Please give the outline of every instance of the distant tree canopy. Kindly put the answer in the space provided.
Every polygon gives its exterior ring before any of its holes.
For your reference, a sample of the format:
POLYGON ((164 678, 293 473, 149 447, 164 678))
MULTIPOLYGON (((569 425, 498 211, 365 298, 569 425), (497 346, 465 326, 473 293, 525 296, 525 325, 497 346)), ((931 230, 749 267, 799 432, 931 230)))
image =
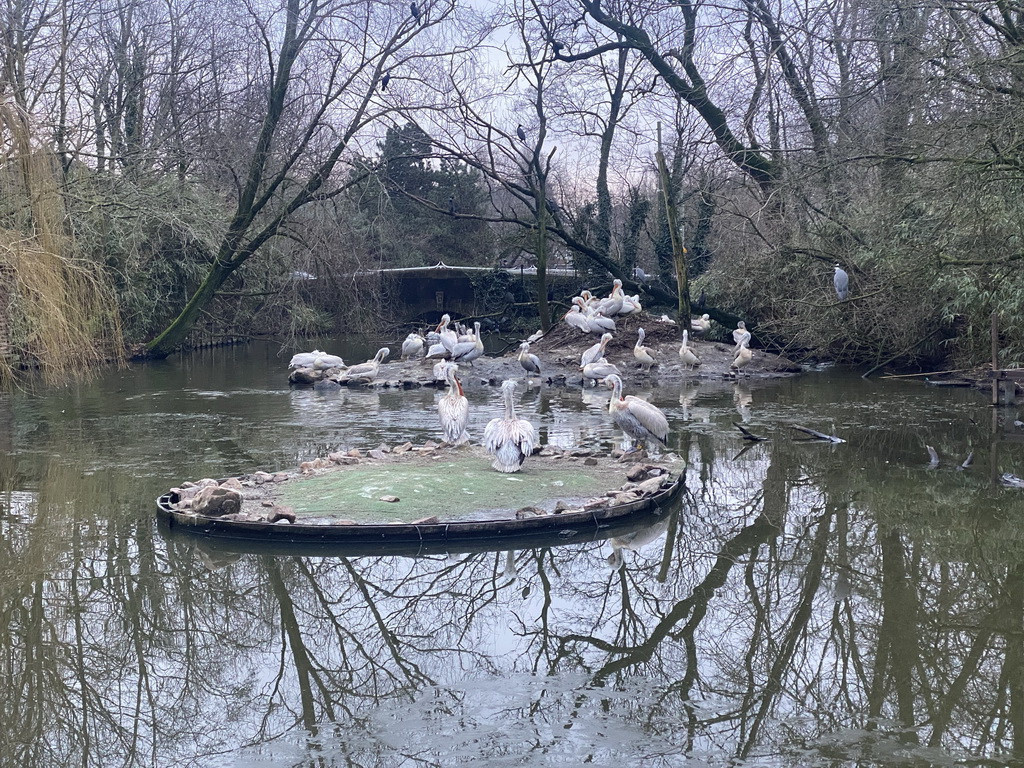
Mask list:
POLYGON ((353 175, 364 178, 349 189, 349 199, 361 211, 379 246, 379 266, 386 267, 433 265, 439 261, 454 265, 493 266, 496 258, 494 234, 485 220, 487 191, 482 185, 479 173, 456 160, 434 158, 431 139, 422 128, 412 123, 390 128, 379 146, 379 156, 372 158, 359 158, 354 164, 353 175))

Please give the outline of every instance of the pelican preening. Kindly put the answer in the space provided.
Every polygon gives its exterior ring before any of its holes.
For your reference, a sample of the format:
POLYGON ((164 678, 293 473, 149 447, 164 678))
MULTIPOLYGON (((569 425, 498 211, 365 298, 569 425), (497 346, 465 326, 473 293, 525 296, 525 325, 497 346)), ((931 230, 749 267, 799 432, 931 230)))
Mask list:
POLYGON ((409 334, 403 342, 401 355, 402 359, 416 358, 424 354, 426 347, 426 340, 419 334, 414 332, 409 334))
POLYGON ((331 355, 316 349, 311 352, 298 353, 293 356, 289 363, 289 369, 311 368, 317 371, 325 371, 335 368, 344 368, 344 363, 341 357, 335 355, 331 355))
POLYGON ((582 353, 580 366, 581 370, 588 365, 597 361, 604 357, 606 345, 613 339, 612 333, 604 333, 599 342, 590 347, 582 353))
POLYGON ((390 350, 385 347, 379 349, 374 358, 367 362, 352 366, 347 369, 341 378, 342 381, 356 381, 366 383, 372 382, 376 377, 379 371, 380 364, 390 355, 390 350))
POLYGON ((597 382, 611 375, 621 375, 620 370, 613 364, 602 357, 598 360, 581 367, 583 379, 583 385, 586 386, 587 379, 592 381, 596 387, 597 382))
POLYGON ((736 329, 731 333, 735 343, 735 350, 738 352, 743 345, 749 345, 751 338, 751 334, 746 328, 744 321, 738 321, 736 329))
POLYGON ((688 332, 684 330, 682 333, 682 342, 678 352, 682 364, 690 370, 697 366, 701 365, 701 361, 692 349, 688 345, 688 332))
POLYGON ((527 457, 531 455, 536 441, 536 431, 529 421, 516 417, 513 399, 517 383, 513 380, 506 380, 500 385, 504 404, 504 416, 492 419, 484 429, 484 446, 494 457, 492 467, 500 472, 511 473, 519 471, 527 457))
POLYGON ((641 369, 648 372, 657 362, 652 349, 643 345, 645 337, 645 332, 642 327, 638 329, 638 338, 633 351, 634 357, 640 365, 641 369))
POLYGON ((471 340, 463 341, 459 341, 451 348, 451 357, 453 361, 472 364, 472 361, 483 355, 484 351, 484 345, 481 336, 481 322, 474 322, 474 333, 470 336, 471 340))
POLYGON ((704 336, 710 329, 711 325, 709 314, 704 314, 699 318, 692 318, 690 330, 696 335, 704 336))
POLYGON ((443 363, 442 373, 447 380, 448 388, 446 392, 438 401, 437 409, 444 439, 448 443, 454 447, 468 442, 469 438, 467 430, 469 406, 461 385, 456 375, 459 366, 451 363, 443 363))
POLYGON ((634 443, 632 450, 640 448, 648 439, 653 438, 664 445, 669 431, 669 425, 665 414, 659 409, 641 398, 630 395, 622 397, 622 380, 617 374, 611 374, 605 378, 605 385, 612 387, 612 394, 608 408, 614 422, 634 443))
POLYGON ((454 347, 459 341, 457 332, 448 328, 451 322, 450 315, 446 313, 442 317, 436 329, 436 331, 439 337, 439 341, 451 356, 454 347))
POLYGON ((532 373, 539 375, 541 374, 540 363, 539 358, 534 354, 530 353, 530 342, 525 341, 520 344, 518 359, 522 367, 528 375, 532 373))
POLYGON ((589 333, 589 324, 580 304, 576 303, 576 299, 574 299, 573 304, 563 318, 569 327, 574 327, 586 333, 589 333))

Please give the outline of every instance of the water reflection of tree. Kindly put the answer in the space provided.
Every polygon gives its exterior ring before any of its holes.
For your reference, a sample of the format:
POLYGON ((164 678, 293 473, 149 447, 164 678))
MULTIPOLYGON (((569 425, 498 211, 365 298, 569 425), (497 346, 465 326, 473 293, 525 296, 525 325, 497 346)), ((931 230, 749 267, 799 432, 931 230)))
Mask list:
MULTIPOLYGON (((1024 581, 1014 526, 954 512, 975 489, 955 473, 915 492, 890 475, 900 503, 851 476, 849 453, 779 443, 757 447, 734 461, 734 445, 691 434, 680 438, 680 451, 692 461, 691 488, 668 536, 627 557, 618 571, 604 563, 610 545, 599 543, 516 552, 509 571, 506 552, 426 558, 226 558, 210 571, 196 557, 196 549, 155 537, 148 519, 58 522, 59 504, 5 505, 6 537, 0 537, 0 611, 6 626, 0 707, 7 719, 1 749, 11 765, 161 764, 301 735, 321 745, 339 733, 362 734, 365 762, 388 762, 373 711, 429 700, 429 723, 439 727, 471 718, 480 705, 465 681, 526 676, 553 681, 587 675, 562 694, 539 688, 501 713, 528 730, 537 750, 548 747, 541 724, 567 726, 603 716, 634 724, 679 752, 702 750, 747 757, 816 745, 823 735, 850 729, 857 740, 893 738, 908 748, 954 746, 988 756, 1013 754, 1022 722, 1024 581), (68 526, 70 552, 56 546, 53 531, 68 526)), ((83 508, 97 508, 118 491, 98 480, 83 508)), ((62 478, 50 476, 41 495, 58 497, 62 478)), ((849 757, 854 747, 833 747, 830 756, 849 757)))

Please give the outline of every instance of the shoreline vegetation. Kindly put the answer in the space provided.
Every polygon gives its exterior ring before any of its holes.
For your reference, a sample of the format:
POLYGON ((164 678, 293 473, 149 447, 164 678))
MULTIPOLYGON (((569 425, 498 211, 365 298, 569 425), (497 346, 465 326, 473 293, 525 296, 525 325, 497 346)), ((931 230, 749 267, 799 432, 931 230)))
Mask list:
POLYGON ((728 331, 743 318, 754 332, 754 347, 790 358, 907 372, 975 369, 991 361, 990 317, 998 318, 998 368, 1024 364, 1024 203, 1017 123, 1023 115, 1014 28, 942 3, 923 16, 851 8, 815 22, 788 7, 696 9, 631 0, 613 10, 590 0, 558 0, 552 14, 585 22, 562 28, 533 8, 468 7, 442 0, 414 19, 404 7, 367 3, 364 19, 328 6, 290 1, 283 5, 149 9, 87 7, 72 20, 34 3, 0 11, 2 28, 21 31, 0 45, 0 253, 0 386, 15 385, 26 369, 57 385, 113 362, 158 358, 231 338, 272 337, 288 342, 353 329, 381 337, 394 324, 425 325, 436 317, 406 317, 386 270, 437 264, 534 271, 528 282, 494 269, 473 277, 474 313, 507 336, 556 326, 571 297, 585 287, 603 295, 616 279, 651 312, 685 324, 699 309, 728 331), (739 51, 736 67, 706 53, 713 49, 739 51), (498 66, 486 55, 499 38, 508 60, 498 66), (578 276, 573 287, 548 278, 555 268, 578 276), (217 34, 227 27, 236 44, 224 47, 217 34))

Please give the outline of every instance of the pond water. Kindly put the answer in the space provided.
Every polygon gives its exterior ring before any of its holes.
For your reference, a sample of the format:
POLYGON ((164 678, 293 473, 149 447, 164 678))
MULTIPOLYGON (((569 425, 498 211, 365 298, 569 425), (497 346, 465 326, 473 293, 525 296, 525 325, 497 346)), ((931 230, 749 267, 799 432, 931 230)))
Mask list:
MULTIPOLYGON (((1024 754, 1024 492, 998 483, 1004 471, 1024 476, 1024 435, 1013 409, 993 410, 982 393, 826 371, 772 381, 694 381, 637 391, 664 409, 672 426, 668 450, 685 460, 687 491, 664 523, 627 541, 579 543, 535 550, 422 557, 301 557, 226 553, 160 530, 152 500, 181 480, 288 467, 331 451, 439 438, 432 390, 315 392, 288 388, 285 369, 290 352, 256 343, 115 371, 69 389, 0 394, 0 609, 3 613, 0 759, 2 766, 397 766, 514 765, 773 766, 1022 764, 1024 754), (837 445, 796 441, 793 423, 843 437, 837 445), (748 447, 733 422, 772 439, 748 447), (938 451, 940 466, 930 468, 926 444, 938 451)), ((520 390, 518 409, 538 426, 542 444, 612 448, 623 443, 604 410, 608 392, 570 388, 520 390)), ((476 440, 500 403, 498 391, 466 378, 476 440)))

